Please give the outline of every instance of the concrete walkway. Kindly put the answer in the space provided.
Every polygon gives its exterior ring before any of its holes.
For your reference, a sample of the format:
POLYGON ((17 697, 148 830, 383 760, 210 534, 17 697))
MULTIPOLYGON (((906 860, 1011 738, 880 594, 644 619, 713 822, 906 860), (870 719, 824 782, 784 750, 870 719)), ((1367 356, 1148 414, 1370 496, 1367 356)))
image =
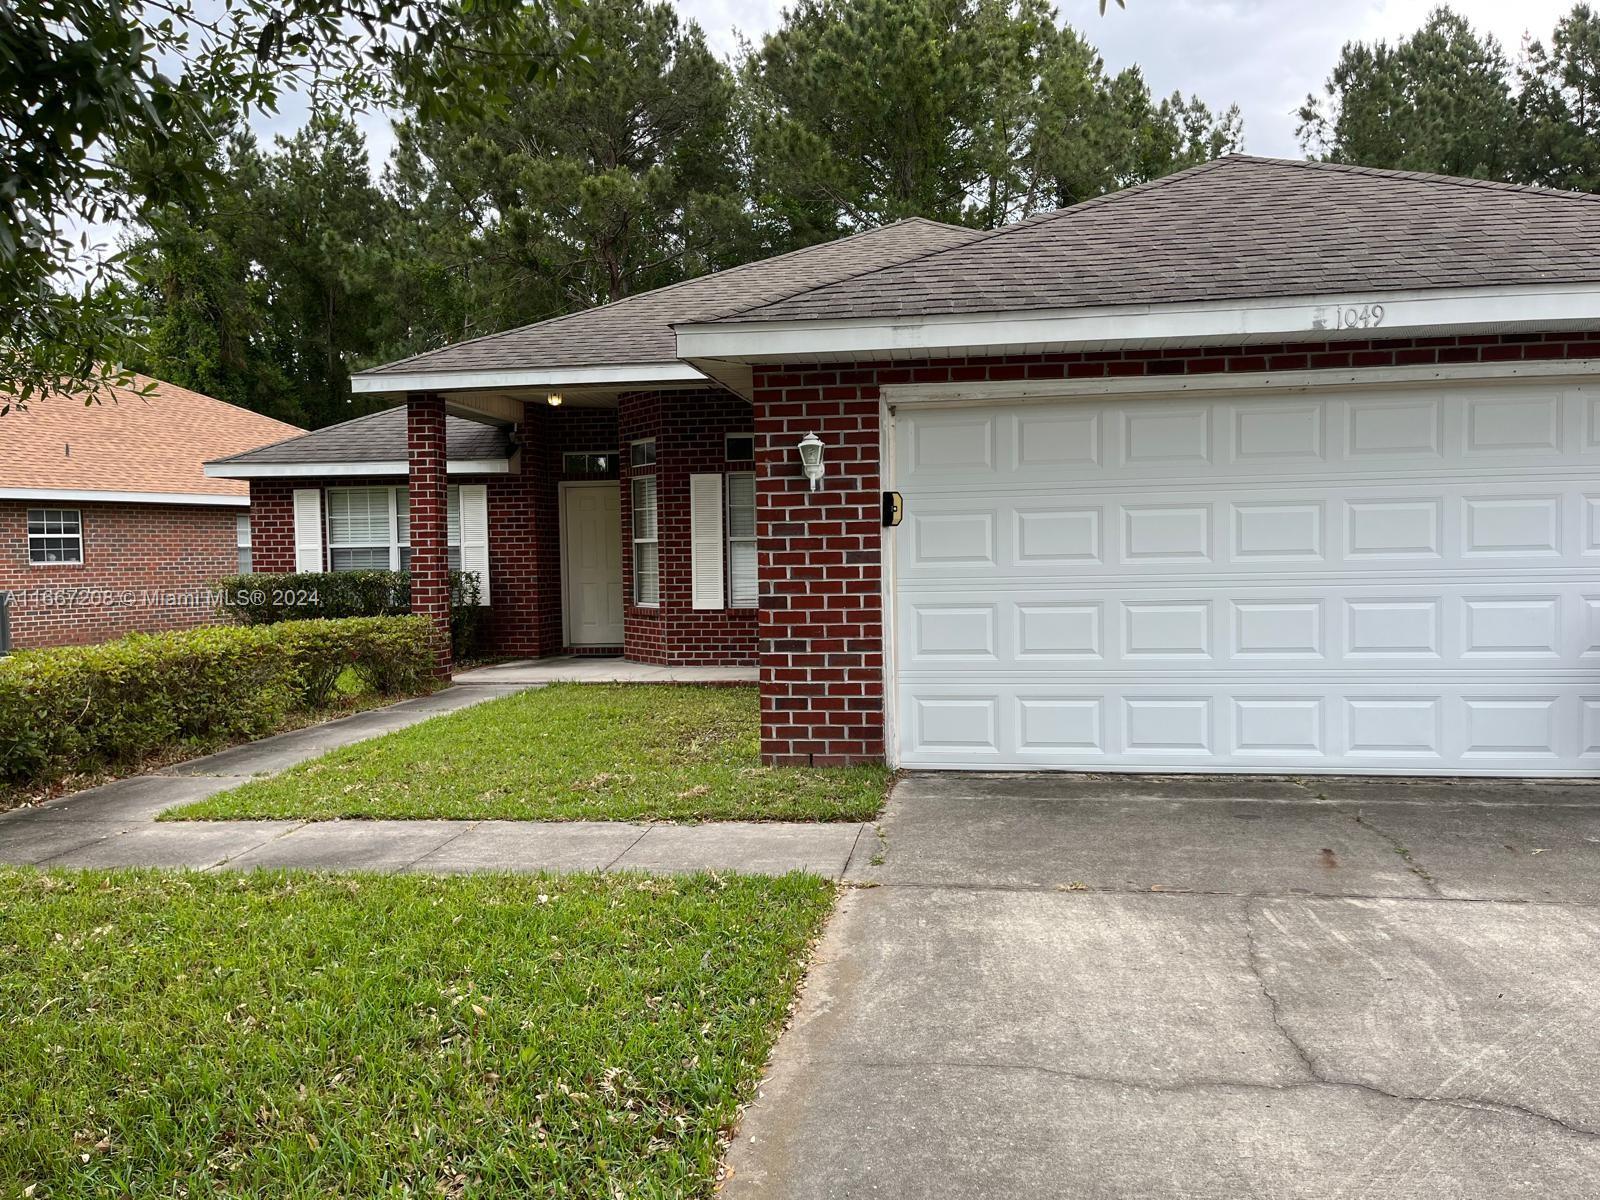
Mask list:
POLYGON ((736 1200, 1091 1197, 1102 1198, 1585 1198, 1600 1196, 1600 793, 1597 785, 911 775, 895 789, 872 854, 856 854, 847 891, 817 953, 794 1020, 731 1150, 726 1194, 736 1200))
POLYGON ((664 666, 628 661, 619 657, 559 656, 502 663, 461 672, 455 675, 454 682, 459 685, 502 684, 542 684, 556 682, 753 683, 758 681, 758 668, 717 666, 664 666))
POLYGON ((64 867, 158 866, 203 869, 260 867, 456 873, 478 870, 526 871, 599 869, 680 872, 706 869, 772 874, 803 870, 841 879, 857 846, 869 841, 859 824, 715 823, 695 826, 615 822, 407 821, 395 820, 156 822, 156 815, 350 744, 524 689, 528 683, 474 683, 325 724, 287 733, 0 816, 0 863, 64 867))

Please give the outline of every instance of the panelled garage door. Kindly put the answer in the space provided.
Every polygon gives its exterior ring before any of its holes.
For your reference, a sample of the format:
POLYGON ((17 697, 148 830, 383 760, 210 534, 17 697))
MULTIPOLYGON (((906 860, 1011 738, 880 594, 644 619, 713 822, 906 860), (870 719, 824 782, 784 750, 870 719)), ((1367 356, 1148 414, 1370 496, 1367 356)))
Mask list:
POLYGON ((1600 766, 1600 387, 1551 382, 1188 397, 1070 400, 962 407, 899 406, 892 432, 893 486, 905 494, 906 516, 894 537, 894 723, 900 761, 904 766, 1481 774, 1588 774, 1600 766))

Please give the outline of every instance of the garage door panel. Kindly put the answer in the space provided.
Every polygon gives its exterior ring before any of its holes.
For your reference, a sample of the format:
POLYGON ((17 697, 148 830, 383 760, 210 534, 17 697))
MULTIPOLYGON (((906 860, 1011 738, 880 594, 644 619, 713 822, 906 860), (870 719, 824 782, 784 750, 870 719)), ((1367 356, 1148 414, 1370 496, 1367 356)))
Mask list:
POLYGON ((1552 480, 1537 494, 1522 479, 1491 485, 1477 480, 1422 484, 1308 481, 1294 488, 1249 486, 1182 491, 1164 489, 1008 490, 1008 501, 997 506, 994 493, 906 492, 915 501, 898 533, 897 571, 909 582, 995 576, 1060 580, 1080 576, 1139 579, 1155 573, 1204 577, 1312 577, 1330 572, 1361 577, 1422 571, 1562 570, 1578 565, 1600 570, 1600 490, 1579 480, 1552 480))
POLYGON ((905 493, 909 517, 894 536, 896 742, 905 765, 943 766, 1584 774, 1600 764, 1600 429, 1596 389, 1533 384, 1302 397, 1227 397, 1215 404, 1144 399, 919 411, 896 422, 893 484, 905 493))
POLYGON ((1365 676, 1382 670, 1508 672, 1594 669, 1600 658, 1600 584, 1552 586, 1549 580, 1499 584, 1490 591, 1471 581, 1407 582, 1404 590, 1381 585, 1324 584, 1313 591, 1239 579, 1197 590, 1190 584, 1134 587, 1119 583, 1114 598, 1100 599, 1106 588, 1086 581, 1058 588, 1008 581, 981 588, 925 589, 901 603, 897 635, 898 662, 913 671, 956 660, 981 664, 992 674, 1023 677, 1099 665, 1137 676, 1166 674, 1184 667, 1249 674, 1277 668, 1343 671, 1365 676))
POLYGON ((1224 397, 1215 401, 1138 399, 1109 403, 1084 400, 903 412, 896 421, 896 476, 899 486, 974 486, 998 480, 1056 482, 1067 467, 1078 481, 1100 483, 1279 476, 1304 473, 1390 476, 1470 465, 1478 471, 1600 459, 1600 406, 1589 387, 1521 382, 1495 387, 1330 390, 1309 398, 1224 397))
POLYGON ((1570 768, 1569 774, 1592 770, 1600 760, 1600 690, 1585 684, 1535 688, 1478 683, 1429 685, 1403 679, 1351 683, 1299 678, 1249 686, 1199 679, 1163 685, 1133 686, 1113 682, 979 687, 952 682, 900 688, 898 711, 910 717, 901 734, 902 751, 915 765, 984 768, 1279 770, 1516 775, 1570 768))

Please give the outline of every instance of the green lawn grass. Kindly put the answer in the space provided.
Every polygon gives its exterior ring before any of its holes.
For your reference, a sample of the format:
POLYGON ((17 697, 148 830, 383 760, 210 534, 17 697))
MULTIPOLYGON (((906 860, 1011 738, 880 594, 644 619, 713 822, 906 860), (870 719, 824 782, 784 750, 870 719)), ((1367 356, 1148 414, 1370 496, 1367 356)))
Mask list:
POLYGON ((164 819, 279 818, 326 819, 340 817, 568 820, 869 820, 878 810, 891 773, 885 768, 763 768, 758 759, 758 695, 747 687, 565 684, 491 701, 327 754, 281 773, 169 812, 164 819))
POLYGON ((806 949, 831 906, 832 886, 814 877, 473 876, 456 877, 0 871, 0 1195, 36 1197, 211 1196, 690 1196, 710 1194, 723 1135, 750 1094, 796 987, 806 949))

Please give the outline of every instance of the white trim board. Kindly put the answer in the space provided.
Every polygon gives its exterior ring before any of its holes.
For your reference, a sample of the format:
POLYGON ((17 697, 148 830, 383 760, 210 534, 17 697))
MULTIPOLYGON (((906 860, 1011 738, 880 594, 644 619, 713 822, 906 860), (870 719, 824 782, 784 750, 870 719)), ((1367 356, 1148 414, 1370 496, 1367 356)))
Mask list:
POLYGON ((1153 398, 1247 391, 1307 392, 1331 388, 1380 387, 1420 387, 1440 383, 1454 383, 1466 386, 1518 381, 1558 380, 1589 381, 1600 379, 1600 359, 1590 360, 1546 360, 1529 362, 1261 372, 1214 372, 1189 376, 1151 376, 883 385, 879 391, 887 405, 940 404, 1040 401, 1120 395, 1141 395, 1153 398))
POLYGON ((1479 332, 1600 326, 1600 285, 1554 284, 1503 288, 1455 288, 1158 304, 1131 304, 1048 310, 912 316, 685 324, 677 327, 679 355, 687 360, 778 362, 793 359, 861 356, 920 357, 942 352, 1038 352, 1082 348, 1273 341, 1318 341, 1328 338, 1391 338, 1450 331, 1479 332), (1372 306, 1382 305, 1382 319, 1372 323, 1372 306), (1344 315, 1353 313, 1358 324, 1346 325, 1344 315))
POLYGON ((352 392, 356 394, 431 393, 537 387, 587 386, 613 384, 646 384, 703 381, 706 377, 691 365, 676 361, 606 366, 509 369, 467 371, 428 371, 424 369, 404 372, 358 374, 351 377, 352 392))
POLYGON ((198 493, 118 491, 83 489, 12 488, 0 488, 0 499, 15 500, 36 500, 49 502, 126 503, 237 507, 248 507, 250 502, 248 496, 218 495, 198 493))
MULTIPOLYGON (((409 463, 405 460, 381 460, 364 462, 246 463, 206 463, 203 470, 207 477, 238 479, 273 478, 307 478, 409 475, 409 463)), ((447 463, 447 475, 507 474, 510 470, 509 459, 455 460, 447 463)))

